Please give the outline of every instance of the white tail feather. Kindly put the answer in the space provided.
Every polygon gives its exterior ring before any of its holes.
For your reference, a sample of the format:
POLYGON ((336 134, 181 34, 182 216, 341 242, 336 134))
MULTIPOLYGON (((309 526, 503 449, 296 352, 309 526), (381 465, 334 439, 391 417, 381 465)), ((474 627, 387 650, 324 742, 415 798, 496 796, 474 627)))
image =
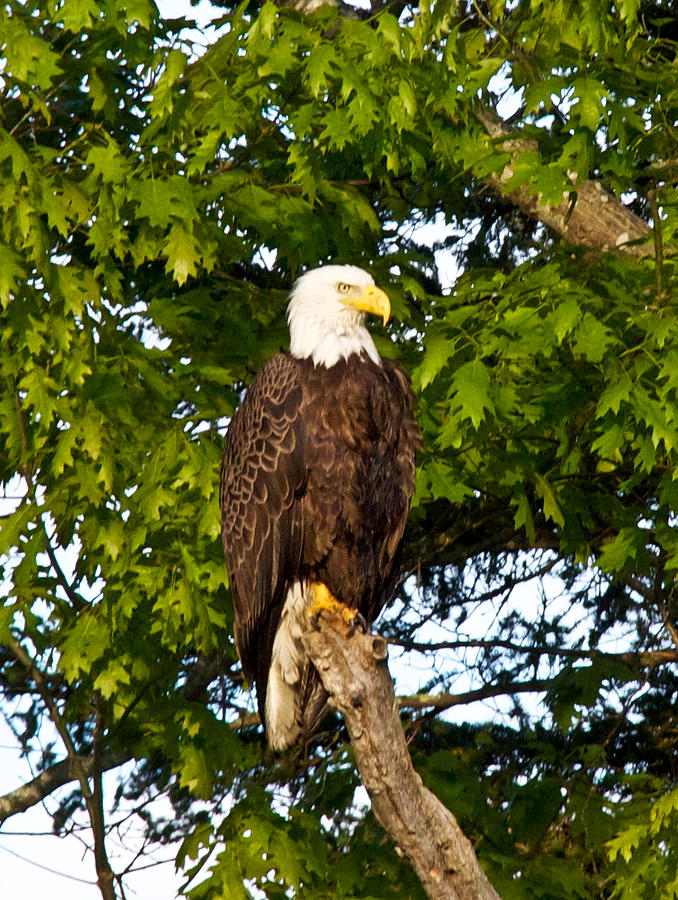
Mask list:
POLYGON ((307 585, 297 582, 288 591, 273 645, 265 705, 266 730, 269 744, 273 750, 281 751, 295 742, 301 731, 301 716, 299 692, 306 659, 301 636, 306 625, 307 585))

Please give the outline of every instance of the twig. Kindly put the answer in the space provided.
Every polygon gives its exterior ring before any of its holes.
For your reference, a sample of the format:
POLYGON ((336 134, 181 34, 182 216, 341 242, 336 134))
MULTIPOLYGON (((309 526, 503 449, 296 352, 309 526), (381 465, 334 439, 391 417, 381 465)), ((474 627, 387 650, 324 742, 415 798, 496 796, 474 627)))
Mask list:
POLYGON ((98 883, 104 900, 116 900, 114 885, 114 875, 107 856, 106 847, 105 816, 104 810, 102 770, 100 764, 101 743, 104 729, 104 712, 101 694, 97 692, 94 700, 96 711, 95 725, 93 735, 93 750, 92 755, 93 767, 91 800, 88 804, 94 842, 94 852, 98 883))
POLYGON ((43 530, 45 535, 46 545, 46 551, 52 567, 55 571, 59 583, 74 607, 77 611, 81 611, 87 607, 87 603, 75 590, 66 577, 57 559, 55 551, 48 533, 46 524, 43 518, 43 530))
POLYGON ((427 644, 404 640, 389 639, 389 643, 409 651, 431 653, 443 650, 470 649, 489 649, 502 648, 516 653, 539 656, 548 655, 579 659, 601 660, 651 668, 665 664, 678 661, 678 650, 663 649, 633 652, 609 653, 597 650, 585 650, 533 645, 525 646, 506 640, 467 640, 447 641, 427 644))
POLYGON ((656 304, 661 305, 664 296, 663 279, 663 260, 664 258, 661 225, 656 190, 652 189, 648 194, 653 224, 652 230, 653 234, 655 267, 656 304))
POLYGON ((15 379, 12 379, 14 387, 14 400, 17 413, 21 446, 22 450, 23 463, 20 467, 27 482, 30 486, 32 479, 32 468, 29 464, 28 459, 28 453, 29 447, 22 405, 15 379))
POLYGON ((93 886, 97 883, 78 877, 51 867, 22 855, 4 845, 0 845, 0 850, 4 851, 28 864, 47 872, 84 884, 93 886))
POLYGON ((668 610, 664 603, 658 600, 656 602, 662 617, 663 623, 669 634, 677 650, 678 650, 678 630, 671 620, 669 616, 668 610))

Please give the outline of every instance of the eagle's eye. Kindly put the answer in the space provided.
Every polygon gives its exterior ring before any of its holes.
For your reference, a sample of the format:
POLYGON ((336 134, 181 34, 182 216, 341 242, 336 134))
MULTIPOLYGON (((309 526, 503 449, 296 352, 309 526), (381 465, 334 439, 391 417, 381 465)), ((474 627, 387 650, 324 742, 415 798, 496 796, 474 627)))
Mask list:
POLYGON ((351 287, 348 283, 338 283, 337 285, 337 289, 340 294, 346 294, 350 291, 351 287))

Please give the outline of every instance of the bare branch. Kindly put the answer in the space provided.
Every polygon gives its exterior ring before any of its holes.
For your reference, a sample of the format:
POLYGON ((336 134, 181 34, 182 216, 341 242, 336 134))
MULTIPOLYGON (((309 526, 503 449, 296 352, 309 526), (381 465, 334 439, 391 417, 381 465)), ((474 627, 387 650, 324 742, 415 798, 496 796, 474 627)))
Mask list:
POLYGON ((22 453, 22 456, 24 461, 21 467, 23 475, 29 484, 32 479, 32 467, 29 463, 29 446, 23 408, 16 383, 16 379, 12 379, 14 383, 14 399, 19 429, 22 453))
POLYGON ((670 636, 678 652, 678 630, 671 620, 668 610, 665 604, 657 600, 657 604, 665 627, 670 636))
MULTIPOLYGON (((66 758, 50 766, 30 781, 0 797, 0 824, 12 816, 23 812, 39 803, 56 790, 78 779, 73 770, 71 759, 66 758)), ((129 753, 110 753, 101 757, 98 764, 102 772, 116 768, 132 758, 129 753)), ((80 756, 77 761, 85 776, 90 777, 94 770, 94 758, 80 756)))
POLYGON ((663 273, 663 262, 664 256, 660 214, 656 190, 652 189, 649 193, 650 206, 653 224, 652 232, 654 241, 655 275, 656 303, 661 304, 664 298, 663 273))
POLYGON ((45 548, 52 567, 55 571, 57 579, 75 609, 81 611, 88 606, 86 601, 80 596, 66 577, 59 563, 49 534, 48 533, 46 524, 43 519, 43 528, 45 536, 45 548))
POLYGON ((454 816, 424 785, 412 765, 400 720, 391 680, 386 663, 387 643, 383 638, 357 633, 348 639, 338 633, 324 620, 318 631, 309 631, 304 637, 306 648, 334 704, 344 717, 363 782, 371 798, 374 814, 412 863, 429 897, 443 900, 500 900, 498 895, 481 869, 471 844, 461 830, 454 816))
POLYGON ((100 763, 101 744, 104 728, 104 709, 101 695, 97 692, 95 697, 96 719, 93 737, 93 744, 92 763, 93 763, 91 800, 88 804, 88 809, 94 842, 94 853, 98 884, 104 900, 115 900, 114 875, 107 856, 102 771, 100 763))
POLYGON ((396 704, 399 709, 415 709, 434 708, 440 710, 445 710, 459 705, 463 705, 499 696, 530 692, 546 692, 557 685, 557 679, 552 679, 536 679, 525 682, 511 682, 504 684, 492 684, 461 694, 442 693, 438 694, 421 694, 396 697, 396 704))
POLYGON ((428 653, 444 650, 469 649, 489 649, 502 648, 518 654, 524 654, 536 656, 550 655, 578 659, 603 660, 651 668, 678 661, 678 650, 662 649, 651 651, 611 653, 595 650, 588 650, 535 645, 525 646, 506 640, 485 640, 477 639, 475 640, 461 640, 432 643, 422 643, 404 640, 392 640, 388 642, 409 651, 428 653))
POLYGON ((678 159, 673 158, 663 160, 659 160, 652 162, 648 165, 648 170, 654 174, 658 180, 668 183, 675 183, 678 179, 678 159))

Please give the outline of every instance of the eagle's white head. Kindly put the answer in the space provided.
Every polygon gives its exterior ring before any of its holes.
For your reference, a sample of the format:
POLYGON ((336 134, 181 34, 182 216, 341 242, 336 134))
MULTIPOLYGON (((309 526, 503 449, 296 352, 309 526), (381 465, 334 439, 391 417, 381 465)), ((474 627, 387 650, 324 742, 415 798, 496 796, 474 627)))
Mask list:
POLYGON ((381 316, 385 324, 390 314, 390 302, 385 292, 375 286, 372 276, 358 267, 347 265, 329 265, 306 272, 298 278, 293 287, 288 308, 288 318, 291 339, 290 352, 298 358, 312 358, 316 365, 332 366, 341 359, 365 352, 376 364, 381 362, 373 341, 364 324, 366 312, 381 316))

